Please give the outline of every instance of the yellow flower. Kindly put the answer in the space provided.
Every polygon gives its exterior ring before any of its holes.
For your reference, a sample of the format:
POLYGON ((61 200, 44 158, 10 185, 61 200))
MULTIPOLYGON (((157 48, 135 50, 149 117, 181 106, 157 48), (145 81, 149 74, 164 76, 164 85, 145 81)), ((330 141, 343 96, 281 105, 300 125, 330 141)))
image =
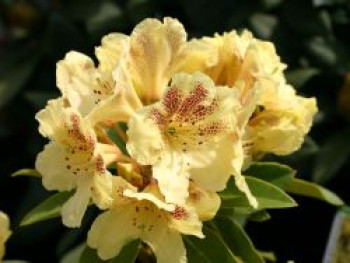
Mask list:
POLYGON ((62 99, 56 99, 49 102, 46 108, 40 111, 36 117, 40 124, 39 129, 40 133, 51 140, 37 157, 36 164, 36 169, 42 174, 43 184, 47 190, 51 190, 68 191, 76 188, 76 192, 66 203, 63 207, 62 213, 63 223, 70 227, 76 227, 80 226, 82 218, 91 198, 102 209, 106 208, 111 201, 112 182, 111 175, 105 167, 115 159, 118 153, 117 148, 113 145, 102 144, 97 141, 96 135, 89 122, 81 116, 79 112, 72 108, 66 108, 62 99))
POLYGON ((207 45, 200 43, 190 43, 186 42, 187 35, 183 26, 178 20, 167 17, 162 22, 156 19, 145 19, 135 27, 129 38, 130 42, 128 58, 129 56, 128 69, 133 85, 142 101, 146 104, 149 104, 159 100, 165 88, 172 77, 180 68, 188 72, 192 72, 196 71, 198 67, 202 67, 202 64, 210 65, 214 62, 211 52, 207 45))
POLYGON ((129 123, 127 148, 131 156, 143 165, 153 165, 153 177, 158 181, 160 189, 167 203, 183 204, 188 196, 188 189, 190 177, 206 190, 217 191, 223 190, 226 186, 227 181, 232 173, 236 173, 236 159, 243 160, 243 152, 236 151, 237 125, 236 115, 240 105, 237 99, 237 93, 233 90, 226 87, 215 87, 211 79, 202 73, 196 73, 192 75, 184 73, 178 73, 173 78, 170 86, 165 92, 161 101, 143 108, 134 114, 129 123))
POLYGON ((214 80, 216 85, 225 85, 238 90, 243 112, 238 122, 241 128, 244 141, 245 152, 248 158, 257 153, 265 152, 283 155, 291 153, 300 147, 306 134, 309 130, 314 116, 317 110, 315 99, 309 99, 298 96, 291 86, 287 85, 283 71, 287 68, 280 60, 272 43, 256 39, 249 31, 245 31, 240 35, 233 31, 222 35, 216 35, 212 38, 206 37, 198 40, 196 39, 191 41, 205 43, 216 49, 217 62, 208 67, 204 67, 200 69, 214 80))
POLYGON ((263 104, 261 110, 252 117, 246 130, 247 134, 246 136, 252 145, 251 154, 263 152, 272 153, 279 155, 287 155, 299 149, 303 142, 305 136, 310 130, 314 116, 317 111, 316 100, 313 98, 304 98, 296 95, 294 88, 288 85, 284 85, 279 88, 279 92, 271 95, 269 103, 263 104))
POLYGON ((11 234, 10 227, 9 219, 7 215, 0 211, 0 263, 3 258, 5 254, 5 244, 11 234))
POLYGON ((132 85, 127 72, 125 71, 126 57, 129 45, 129 41, 128 37, 121 34, 114 33, 106 36, 102 39, 102 46, 96 48, 96 55, 99 62, 98 67, 95 67, 93 60, 85 55, 74 51, 68 52, 64 59, 58 62, 56 71, 57 81, 57 85, 63 95, 63 98, 67 100, 70 106, 75 108, 84 116, 88 115, 92 124, 101 123, 111 125, 119 121, 126 122, 135 109, 139 109, 142 105, 132 85))
POLYGON ((197 205, 201 207, 202 213, 206 215, 216 213, 216 211, 211 212, 206 210, 217 210, 220 203, 217 203, 218 197, 213 197, 209 195, 205 196, 203 191, 197 189, 193 189, 193 199, 192 203, 181 206, 164 203, 164 201, 155 182, 151 182, 142 192, 137 192, 137 189, 119 176, 114 178, 114 201, 110 209, 99 216, 93 224, 88 234, 88 245, 93 248, 97 249, 98 255, 105 260, 115 257, 126 243, 135 239, 140 239, 148 244, 152 249, 159 263, 172 263, 187 262, 185 248, 180 234, 190 235, 194 235, 200 238, 204 237, 201 230, 202 224, 193 205, 197 205))

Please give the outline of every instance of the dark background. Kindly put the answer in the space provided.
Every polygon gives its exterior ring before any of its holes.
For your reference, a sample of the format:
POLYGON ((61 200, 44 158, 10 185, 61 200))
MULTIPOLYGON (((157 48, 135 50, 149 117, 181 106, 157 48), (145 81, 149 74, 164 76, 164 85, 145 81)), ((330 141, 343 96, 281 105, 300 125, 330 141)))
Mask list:
MULTIPOLYGON (((24 259, 34 262, 55 263, 67 250, 85 237, 77 230, 69 230, 62 227, 58 219, 25 228, 18 229, 18 224, 23 215, 48 195, 36 178, 10 178, 10 174, 21 168, 33 168, 36 154, 40 151, 45 141, 39 136, 34 114, 45 105, 47 99, 59 96, 55 84, 55 63, 62 58, 67 51, 74 49, 93 56, 94 46, 99 45, 102 35, 114 31, 129 33, 142 18, 171 16, 177 18, 185 25, 190 37, 208 35, 236 29, 248 28, 259 38, 273 41, 283 61, 288 64, 287 77, 300 94, 317 97, 320 111, 315 120, 315 124, 301 151, 289 157, 279 158, 272 156, 266 158, 285 162, 298 170, 298 176, 323 184, 340 195, 345 201, 350 202, 349 180, 350 132, 350 1, 344 0, 139 0, 106 1, 102 0, 42 0, 30 1, 0 0, 0 210, 6 211, 12 218, 12 228, 16 231, 8 244, 7 259, 24 259)), ((258 249, 276 251, 279 263, 291 259, 299 263, 314 263, 321 262, 335 208, 321 202, 304 198, 296 198, 300 206, 295 209, 272 211, 272 220, 262 223, 249 223, 247 229, 258 249)))

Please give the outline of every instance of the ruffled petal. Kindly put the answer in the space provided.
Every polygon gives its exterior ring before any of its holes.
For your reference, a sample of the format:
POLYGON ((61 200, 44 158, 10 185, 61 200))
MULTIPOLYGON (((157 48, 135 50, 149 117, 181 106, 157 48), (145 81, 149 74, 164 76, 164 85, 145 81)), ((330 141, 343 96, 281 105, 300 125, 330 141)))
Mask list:
POLYGON ((119 58, 123 55, 121 55, 125 47, 129 42, 129 37, 123 34, 117 33, 112 33, 103 37, 101 41, 101 46, 95 48, 95 53, 99 63, 98 67, 100 71, 108 74, 112 77, 111 73, 112 73, 117 65, 119 58))
POLYGON ((178 20, 166 17, 163 21, 163 23, 156 19, 145 19, 135 27, 130 37, 130 51, 132 67, 131 68, 134 83, 138 92, 143 99, 145 101, 149 103, 159 99, 171 76, 174 72, 174 67, 175 59, 178 55, 184 42, 186 41, 186 33, 182 25, 178 20))
POLYGON ((82 219, 89 204, 91 196, 92 178, 86 177, 80 179, 77 183, 77 189, 74 195, 63 205, 61 213, 64 226, 65 225, 72 228, 80 227, 82 219))
POLYGON ((65 58, 57 63, 56 76, 57 86, 61 91, 63 95, 69 102, 71 106, 79 110, 80 114, 86 115, 95 105, 96 99, 94 95, 93 90, 97 90, 99 85, 97 81, 98 77, 98 73, 95 68, 94 63, 91 58, 83 54, 73 51, 66 54, 65 58))

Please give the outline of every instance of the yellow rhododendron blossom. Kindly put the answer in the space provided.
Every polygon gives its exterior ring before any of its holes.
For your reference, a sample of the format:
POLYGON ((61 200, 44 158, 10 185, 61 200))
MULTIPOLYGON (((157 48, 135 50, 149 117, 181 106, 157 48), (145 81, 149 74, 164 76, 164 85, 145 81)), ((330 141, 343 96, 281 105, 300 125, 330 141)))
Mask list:
POLYGON ((40 124, 39 129, 40 133, 51 140, 45 147, 43 151, 38 155, 36 162, 36 169, 42 174, 43 184, 47 190, 51 190, 68 191, 76 188, 76 192, 66 203, 63 207, 62 212, 63 223, 70 227, 76 227, 80 226, 81 220, 88 205, 91 197, 100 208, 106 208, 111 201, 112 182, 112 178, 105 166, 115 160, 118 150, 115 145, 110 145, 99 143, 95 133, 88 121, 82 117, 78 111, 72 108, 65 108, 64 103, 62 99, 50 100, 46 108, 40 111, 36 116, 40 124))
MULTIPOLYGON (((141 165, 153 165, 152 176, 158 181, 160 189, 167 203, 183 204, 188 196, 189 179, 191 176, 202 187, 207 190, 220 191, 224 189, 231 174, 235 172, 236 159, 243 159, 243 152, 236 151, 234 143, 237 142, 237 125, 236 114, 239 110, 240 105, 237 99, 237 93, 233 90, 226 87, 215 87, 211 79, 202 73, 196 73, 192 75, 184 73, 174 75, 170 86, 165 92, 161 101, 143 108, 134 114, 129 123, 127 148, 132 157, 136 159, 141 165)), ((254 199, 246 187, 247 197, 254 199)))
POLYGON ((5 254, 5 244, 11 234, 10 228, 10 224, 8 216, 4 213, 0 211, 0 262, 1 262, 5 254))
POLYGON ((56 73, 57 79, 57 85, 63 96, 68 102, 71 107, 75 108, 84 116, 89 115, 90 120, 93 124, 100 123, 111 125, 119 121, 126 122, 135 109, 139 109, 142 105, 132 85, 127 72, 125 70, 126 58, 125 58, 129 45, 129 41, 128 37, 121 34, 114 33, 106 36, 102 39, 102 46, 96 48, 96 53, 99 63, 98 67, 95 67, 93 60, 85 55, 74 51, 68 52, 64 59, 57 63, 57 69, 56 73))
POLYGON ((149 104, 159 100, 172 76, 180 69, 190 72, 196 71, 198 67, 202 67, 202 64, 209 65, 214 64, 212 53, 206 44, 198 43, 186 42, 187 34, 182 24, 176 19, 166 17, 162 22, 156 19, 145 19, 134 28, 129 38, 130 43, 128 55, 128 69, 133 85, 142 101, 146 104, 149 104))
POLYGON ((283 85, 275 95, 275 101, 270 100, 270 103, 266 103, 262 108, 249 122, 247 129, 247 137, 252 143, 252 153, 267 152, 274 153, 280 155, 286 155, 298 150, 304 141, 304 137, 310 130, 314 116, 317 111, 316 100, 313 98, 304 98, 296 95, 294 88, 288 85, 283 85))
POLYGON ((199 40, 193 40, 193 42, 201 42, 211 46, 217 50, 217 63, 200 69, 214 80, 216 85, 225 85, 238 90, 244 113, 244 120, 241 124, 244 140, 245 152, 248 158, 253 154, 264 152, 282 155, 289 154, 299 148, 311 126, 313 118, 317 110, 315 98, 304 98, 297 95, 292 87, 286 84, 284 72, 286 65, 281 62, 272 43, 256 39, 249 31, 245 31, 240 35, 233 31, 222 35, 216 35, 212 38, 206 37, 199 40), (247 107, 252 108, 247 111, 247 107))
POLYGON ((158 263, 174 263, 187 262, 185 248, 180 234, 189 235, 194 235, 200 238, 204 237, 202 233, 202 224, 197 214, 196 206, 200 207, 202 215, 210 215, 215 214, 218 208, 217 197, 211 198, 209 193, 205 198, 205 193, 197 189, 193 189, 192 201, 182 206, 169 204, 165 203, 156 183, 152 182, 141 192, 137 192, 137 189, 119 176, 114 179, 114 201, 112 207, 97 218, 88 234, 88 245, 93 248, 97 249, 98 255, 105 260, 115 257, 119 253, 123 246, 132 240, 136 239, 140 239, 148 244, 152 249, 155 254, 158 263))

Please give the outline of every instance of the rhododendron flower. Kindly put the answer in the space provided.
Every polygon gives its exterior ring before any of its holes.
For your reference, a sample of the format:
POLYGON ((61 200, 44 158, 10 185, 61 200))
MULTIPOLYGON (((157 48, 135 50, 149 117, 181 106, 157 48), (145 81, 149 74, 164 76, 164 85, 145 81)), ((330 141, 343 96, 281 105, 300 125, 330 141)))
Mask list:
POLYGON ((127 37, 121 34, 114 33, 106 36, 102 39, 102 46, 96 48, 96 53, 99 63, 96 68, 92 59, 85 55, 74 51, 68 52, 64 59, 57 63, 57 69, 56 73, 57 79, 57 85, 62 93, 63 98, 67 100, 70 106, 78 110, 82 116, 88 115, 92 124, 100 123, 112 125, 119 121, 126 122, 135 109, 141 108, 142 104, 133 87, 128 73, 126 71, 126 52, 128 51, 129 41, 127 37))
MULTIPOLYGON (((183 205, 188 196, 189 179, 193 173, 193 179, 204 189, 215 191, 220 191, 224 189, 231 174, 236 173, 236 159, 243 159, 243 153, 235 149, 235 143, 237 136, 237 113, 240 107, 235 90, 224 87, 215 87, 211 79, 202 73, 196 73, 192 75, 184 73, 179 73, 173 77, 170 87, 165 92, 161 100, 138 111, 133 115, 129 122, 127 149, 133 158, 143 165, 153 165, 152 176, 158 181, 160 190, 165 197, 166 202, 183 205)), ((251 196, 249 189, 245 186, 244 178, 240 180, 239 188, 245 192, 255 206, 257 201, 251 196)))
POLYGON ((204 237, 201 229, 202 224, 196 212, 196 205, 200 206, 203 214, 215 214, 220 204, 217 198, 202 198, 203 193, 196 189, 193 193, 193 199, 190 206, 188 203, 182 206, 169 204, 165 203, 156 183, 152 182, 141 192, 137 192, 137 189, 119 176, 114 178, 114 200, 111 209, 99 216, 93 224, 88 234, 88 245, 93 248, 96 248, 99 256, 104 260, 112 258, 116 256, 124 245, 130 241, 136 239, 140 239, 149 245, 155 254, 158 263, 169 262, 187 262, 185 248, 180 234, 190 235, 194 235, 200 238, 204 237), (205 212, 206 208, 214 211, 205 212), (215 205, 211 205, 212 201, 215 205))
POLYGON ((265 152, 279 154, 289 154, 300 147, 306 134, 309 130, 314 116, 317 110, 315 99, 304 98, 297 95, 291 86, 287 85, 283 72, 286 67, 280 60, 272 43, 256 39, 249 31, 245 31, 240 35, 234 31, 221 35, 216 35, 211 38, 207 37, 197 40, 191 40, 194 42, 209 45, 216 50, 217 57, 216 62, 210 66, 199 69, 212 78, 216 85, 226 85, 234 89, 238 90, 242 108, 245 109, 244 118, 247 122, 240 122, 244 138, 245 153, 250 157, 256 153, 265 152), (247 107, 252 108, 247 112, 247 107))
POLYGON ((0 263, 3 258, 5 254, 5 244, 9 237, 10 237, 11 233, 10 229, 10 225, 8 216, 4 213, 0 211, 0 263))
POLYGON ((51 140, 45 147, 43 151, 38 155, 36 162, 36 169, 42 174, 43 184, 47 190, 51 190, 68 191, 76 188, 76 192, 66 203, 63 207, 62 213, 63 223, 68 226, 73 227, 78 227, 91 198, 102 209, 107 207, 111 201, 112 182, 111 175, 105 167, 115 159, 119 150, 114 145, 110 145, 99 143, 95 133, 90 124, 86 119, 82 117, 78 111, 72 108, 66 108, 62 99, 50 100, 46 108, 40 111, 36 116, 40 124, 39 129, 40 133, 51 140))

